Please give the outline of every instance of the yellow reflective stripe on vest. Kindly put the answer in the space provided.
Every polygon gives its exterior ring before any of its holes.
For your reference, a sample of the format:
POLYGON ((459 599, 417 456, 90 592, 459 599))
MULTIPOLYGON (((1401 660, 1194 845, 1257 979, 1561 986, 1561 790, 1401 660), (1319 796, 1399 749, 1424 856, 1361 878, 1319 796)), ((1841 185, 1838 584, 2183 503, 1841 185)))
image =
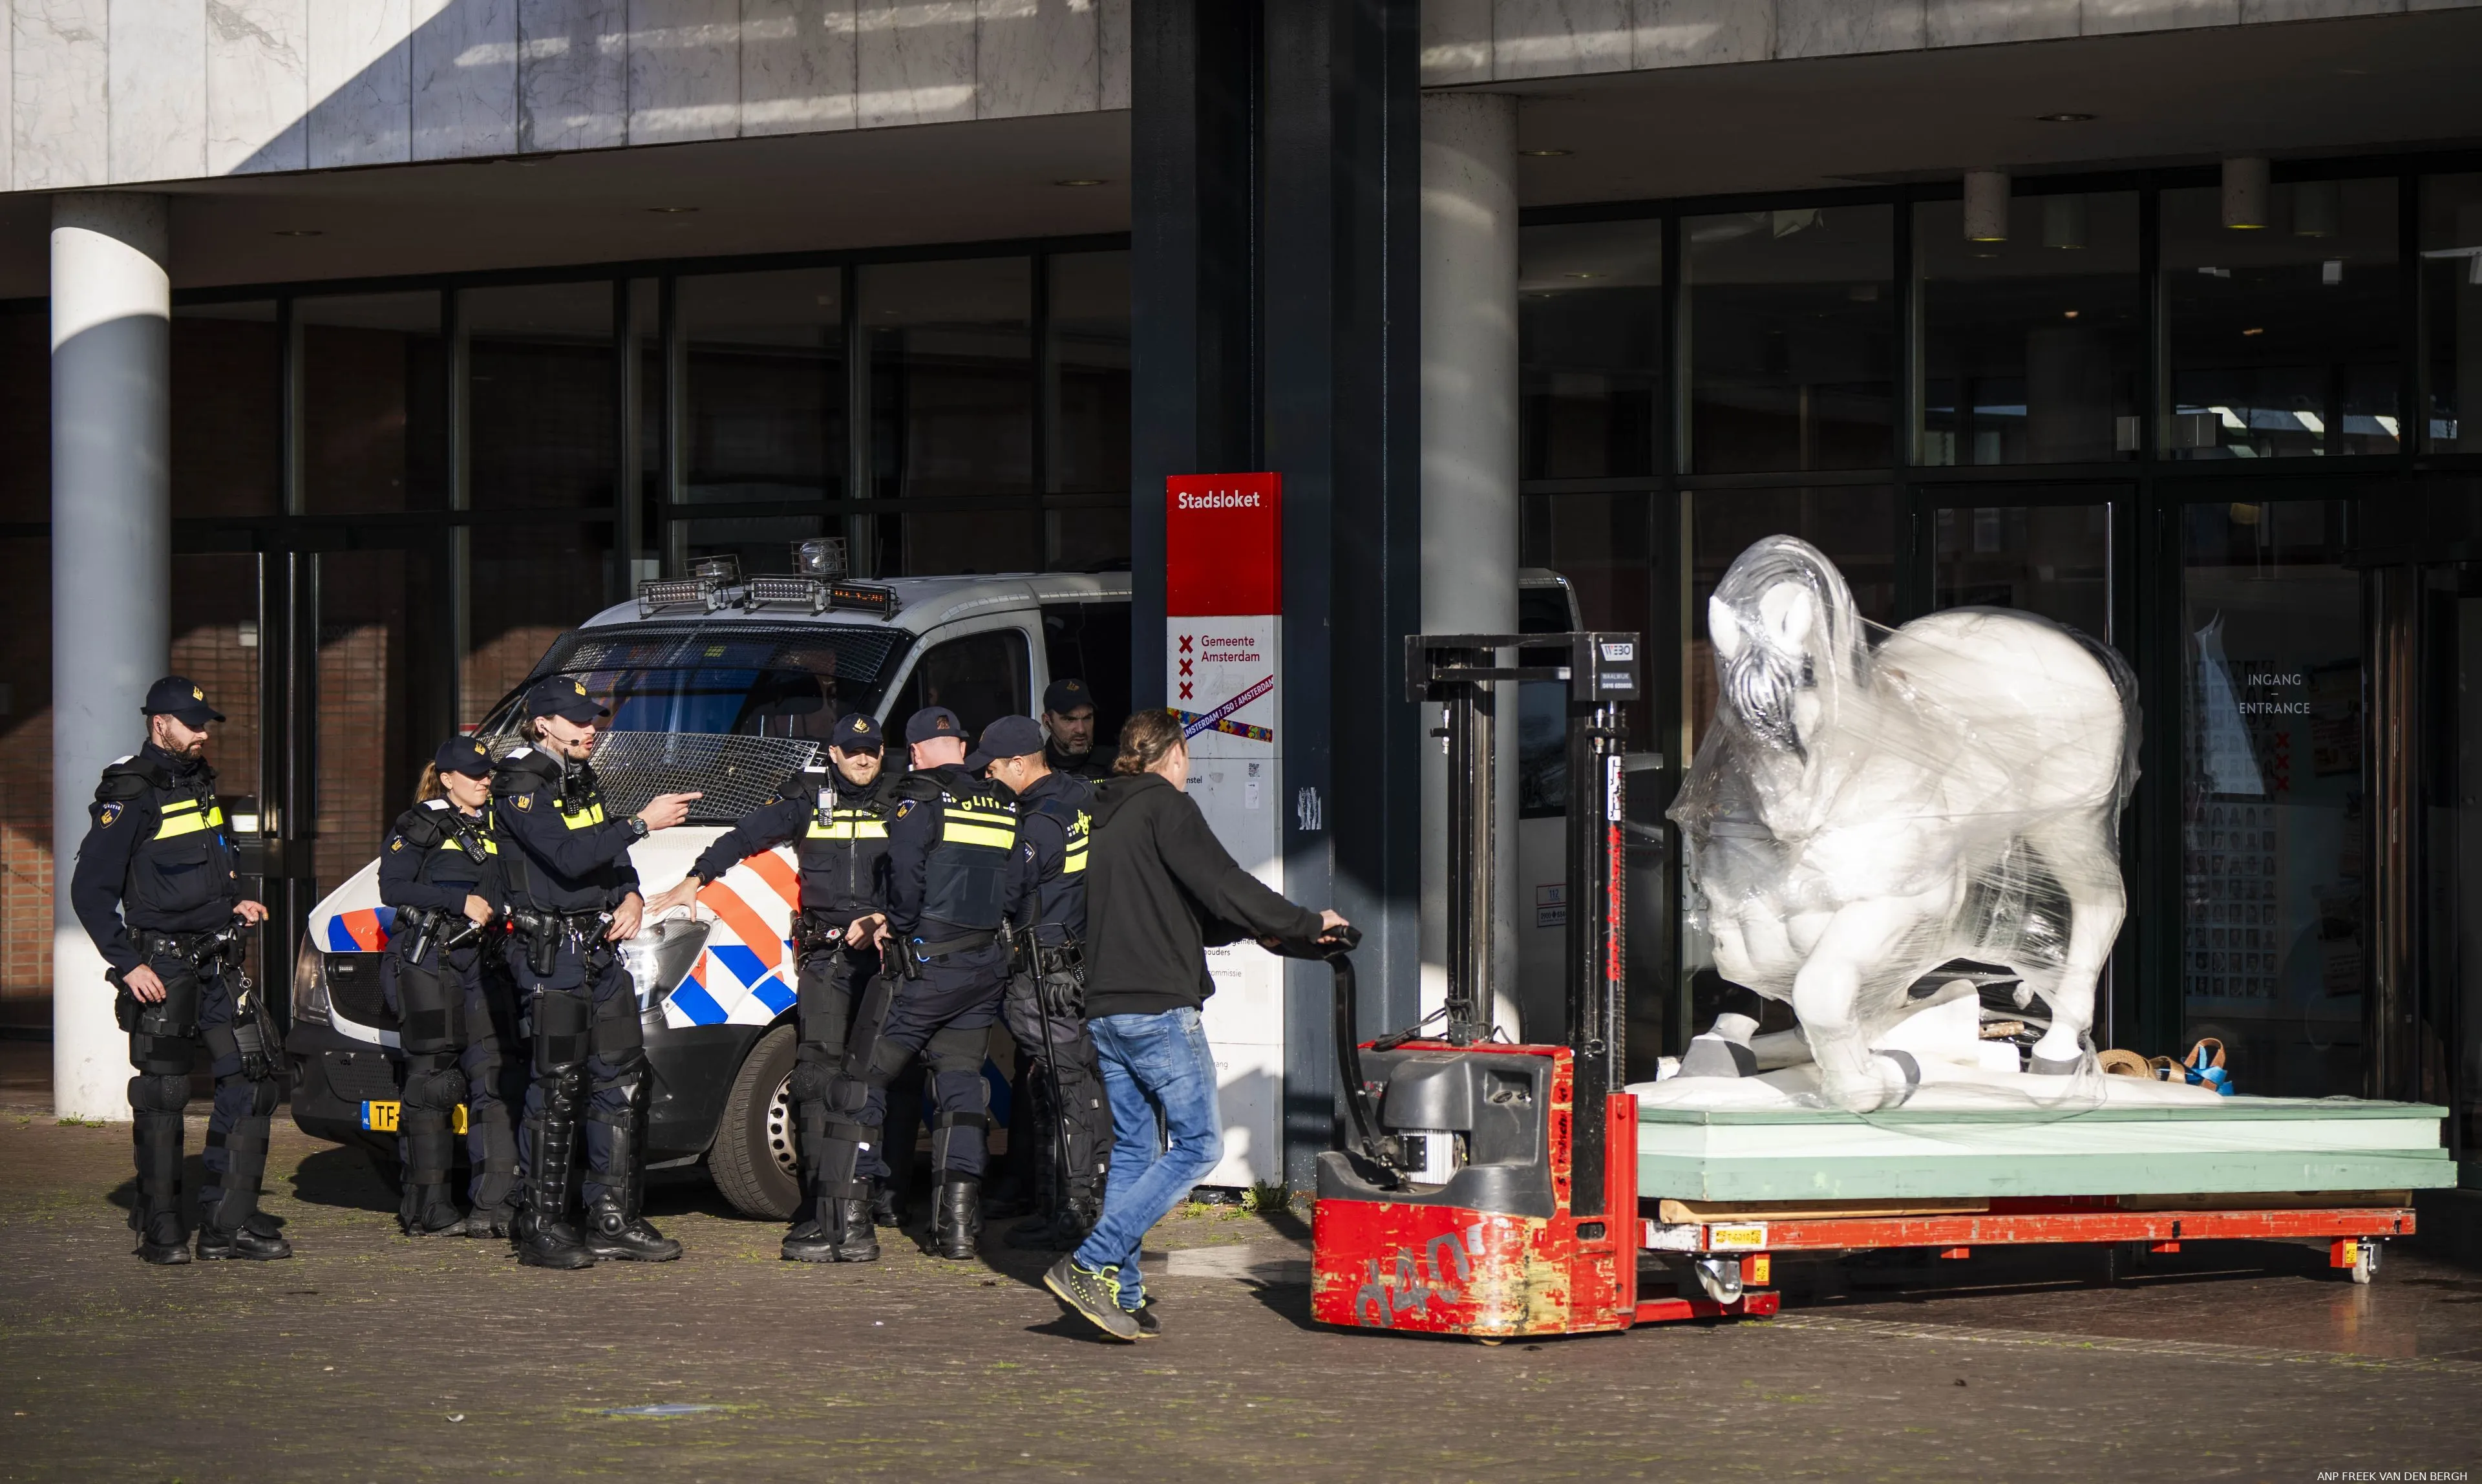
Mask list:
POLYGON ((849 821, 840 819, 830 825, 821 825, 814 820, 808 828, 806 837, 816 839, 883 839, 888 837, 885 821, 875 820, 849 821))
POLYGON ((209 806, 201 812, 199 800, 188 799, 166 805, 160 810, 158 827, 152 838, 159 839, 177 837, 223 826, 224 818, 219 806, 209 806))
POLYGON ((1062 870, 1064 874, 1083 871, 1087 866, 1087 849, 1082 841, 1066 851, 1062 870))
POLYGON ((560 816, 568 827, 572 830, 582 829, 605 823, 605 815, 601 804, 597 802, 575 813, 560 810, 560 816))
POLYGON ((1014 814, 979 809, 966 806, 947 805, 942 807, 941 841, 1010 851, 1016 847, 1017 820, 1014 814))

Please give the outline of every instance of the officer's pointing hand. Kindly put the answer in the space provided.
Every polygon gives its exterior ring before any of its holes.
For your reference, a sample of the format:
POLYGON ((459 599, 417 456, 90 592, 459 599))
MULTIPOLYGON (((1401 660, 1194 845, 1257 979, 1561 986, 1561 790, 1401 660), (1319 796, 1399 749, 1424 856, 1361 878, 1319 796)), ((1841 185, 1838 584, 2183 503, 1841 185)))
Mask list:
POLYGON ((126 972, 123 979, 135 998, 144 1003, 153 1004, 162 1002, 166 997, 166 991, 160 979, 149 966, 142 965, 126 972))
POLYGON ((676 827, 684 822, 689 803, 702 797, 699 792, 658 795, 638 814, 650 832, 676 827))
POLYGON ((234 911, 245 922, 254 925, 262 922, 269 916, 269 911, 264 905, 256 901, 245 899, 234 903, 234 911))

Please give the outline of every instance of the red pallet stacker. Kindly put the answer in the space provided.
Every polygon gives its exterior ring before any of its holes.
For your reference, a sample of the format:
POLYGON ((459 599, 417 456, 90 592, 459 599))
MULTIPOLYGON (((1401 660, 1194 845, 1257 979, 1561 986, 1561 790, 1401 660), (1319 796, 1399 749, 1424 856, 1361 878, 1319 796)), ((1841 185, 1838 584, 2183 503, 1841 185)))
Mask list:
POLYGON ((1667 1222, 1640 1210, 1635 1099, 1624 1090, 1625 784, 1622 703, 1639 695, 1639 643, 1634 633, 1416 636, 1406 641, 1411 697, 1440 705, 1449 770, 1450 929, 1445 1025, 1436 1037, 1359 1038, 1350 948, 1300 944, 1290 951, 1326 958, 1335 971, 1334 1034, 1344 1112, 1336 1148, 1320 1155, 1313 1236, 1313 1316, 1336 1326, 1465 1336, 1485 1340, 1624 1330, 1639 1323, 1775 1314, 1781 1295, 1768 1287, 1776 1253, 1921 1249, 1959 1259, 1978 1246, 2103 1242, 2122 1252, 2177 1251, 2182 1242, 2229 1238, 2326 1238, 2332 1263, 2366 1283, 2382 1240, 2414 1232, 2414 1211, 2397 1203, 2175 1210, 2125 1210, 2114 1197, 1992 1200, 1986 1211, 1913 1215, 1816 1206, 1796 1214, 1667 1222), (1566 1040, 1558 1045, 1494 1042, 1484 1007, 1492 916, 1494 687, 1535 679, 1567 687, 1568 904, 1566 1040), (1641 1265, 1651 1261, 1677 1270, 1679 1294, 1640 1298, 1641 1265))

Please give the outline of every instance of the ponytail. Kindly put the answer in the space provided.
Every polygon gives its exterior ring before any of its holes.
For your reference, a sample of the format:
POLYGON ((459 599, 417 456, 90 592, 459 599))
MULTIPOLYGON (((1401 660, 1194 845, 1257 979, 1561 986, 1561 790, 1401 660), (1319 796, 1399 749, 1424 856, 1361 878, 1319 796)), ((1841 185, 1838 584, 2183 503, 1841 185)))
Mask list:
POLYGON ((1176 747, 1185 745, 1184 730, 1172 712, 1162 709, 1149 709, 1135 712, 1128 717, 1120 733, 1119 754, 1112 766, 1115 775, 1135 776, 1150 771, 1176 747))
POLYGON ((431 762, 424 765, 417 783, 415 803, 418 804, 446 797, 446 792, 436 762, 431 762))

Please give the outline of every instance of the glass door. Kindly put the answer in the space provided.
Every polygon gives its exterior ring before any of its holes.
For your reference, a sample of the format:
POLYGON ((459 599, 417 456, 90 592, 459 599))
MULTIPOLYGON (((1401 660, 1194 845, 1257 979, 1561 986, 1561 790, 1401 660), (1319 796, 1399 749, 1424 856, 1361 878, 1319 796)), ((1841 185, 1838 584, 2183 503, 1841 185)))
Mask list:
POLYGON ((2448 1106, 2447 1137, 2468 1187, 2482 1183, 2482 564, 2461 563, 2426 569, 2419 589, 2417 724, 2412 728, 2419 799, 2417 961, 2408 1000, 2410 1064, 2402 1087, 2380 1090, 2448 1106))

